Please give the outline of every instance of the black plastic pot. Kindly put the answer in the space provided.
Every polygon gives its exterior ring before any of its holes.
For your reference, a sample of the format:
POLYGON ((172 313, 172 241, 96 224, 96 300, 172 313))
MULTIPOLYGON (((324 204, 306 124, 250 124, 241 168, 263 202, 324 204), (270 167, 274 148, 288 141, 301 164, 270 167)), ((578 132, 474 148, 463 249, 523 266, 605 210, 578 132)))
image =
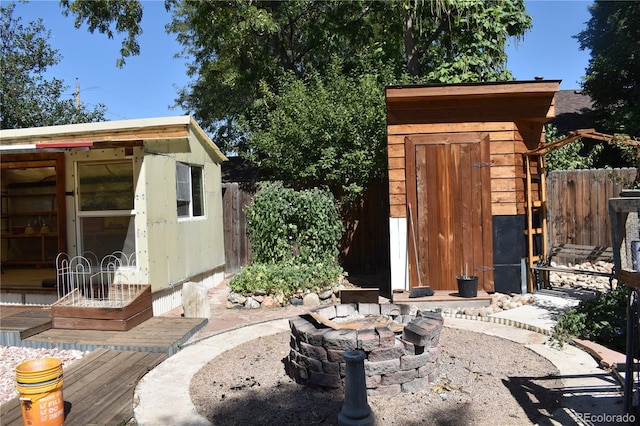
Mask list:
POLYGON ((459 296, 465 298, 473 298, 477 296, 478 280, 478 276, 457 276, 458 294, 459 296))

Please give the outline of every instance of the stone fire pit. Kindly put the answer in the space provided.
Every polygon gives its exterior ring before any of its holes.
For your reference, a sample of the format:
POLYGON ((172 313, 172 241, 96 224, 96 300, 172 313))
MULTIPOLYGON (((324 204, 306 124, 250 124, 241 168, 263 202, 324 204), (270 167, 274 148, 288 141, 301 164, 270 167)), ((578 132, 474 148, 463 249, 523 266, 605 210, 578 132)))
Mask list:
POLYGON ((342 354, 346 351, 359 349, 365 352, 366 358, 364 362, 367 391, 370 395, 379 393, 390 394, 402 392, 413 392, 425 387, 437 377, 440 352, 439 338, 444 322, 441 314, 433 312, 419 312, 415 315, 410 315, 410 306, 387 303, 383 304, 360 303, 332 305, 314 310, 290 320, 291 335, 291 351, 285 362, 285 368, 288 375, 298 383, 326 389, 343 389, 345 379, 346 363, 342 354))

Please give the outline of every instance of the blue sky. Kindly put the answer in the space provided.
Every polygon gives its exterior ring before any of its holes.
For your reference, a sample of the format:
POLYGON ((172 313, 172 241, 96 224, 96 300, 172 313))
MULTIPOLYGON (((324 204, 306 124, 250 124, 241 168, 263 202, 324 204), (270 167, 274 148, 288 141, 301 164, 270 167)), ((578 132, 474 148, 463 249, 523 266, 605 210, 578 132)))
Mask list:
MULTIPOLYGON (((14 17, 21 17, 23 24, 40 17, 51 34, 50 44, 63 57, 61 62, 50 70, 50 75, 64 80, 69 87, 68 94, 73 97, 77 77, 80 87, 80 99, 90 107, 102 102, 107 108, 106 119, 113 120, 182 115, 185 111, 171 108, 177 95, 177 89, 185 86, 188 82, 185 59, 173 57, 182 50, 174 36, 166 34, 164 29, 171 17, 165 10, 163 0, 143 1, 143 33, 140 39, 141 55, 127 59, 127 63, 122 69, 115 66, 119 53, 121 37, 117 35, 111 40, 99 33, 91 34, 84 27, 75 30, 72 17, 64 17, 57 0, 40 0, 27 3, 16 3, 14 17)), ((577 0, 573 1, 525 0, 527 12, 533 16, 533 29, 525 34, 524 39, 516 43, 512 40, 507 52, 509 56, 508 65, 518 80, 531 80, 538 76, 554 80, 562 80, 561 89, 577 89, 588 64, 589 52, 580 50, 577 41, 571 37, 583 30, 590 17, 587 7, 592 1, 577 0)))

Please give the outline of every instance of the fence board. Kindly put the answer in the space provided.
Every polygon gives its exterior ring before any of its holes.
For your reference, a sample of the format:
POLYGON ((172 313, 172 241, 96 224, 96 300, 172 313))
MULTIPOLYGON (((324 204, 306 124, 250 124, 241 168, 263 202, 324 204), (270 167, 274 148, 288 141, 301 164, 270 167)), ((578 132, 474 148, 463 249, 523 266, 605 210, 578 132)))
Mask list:
POLYGON ((611 231, 607 205, 609 198, 618 197, 623 187, 622 181, 631 181, 635 179, 636 173, 636 168, 623 168, 617 169, 574 170, 550 172, 547 177, 548 231, 549 243, 560 243, 611 247, 611 231))
POLYGON ((250 244, 246 230, 246 221, 243 210, 250 203, 255 191, 236 182, 231 183, 223 183, 223 216, 226 266, 225 271, 226 274, 232 274, 236 273, 244 266, 248 263, 251 257, 250 244))

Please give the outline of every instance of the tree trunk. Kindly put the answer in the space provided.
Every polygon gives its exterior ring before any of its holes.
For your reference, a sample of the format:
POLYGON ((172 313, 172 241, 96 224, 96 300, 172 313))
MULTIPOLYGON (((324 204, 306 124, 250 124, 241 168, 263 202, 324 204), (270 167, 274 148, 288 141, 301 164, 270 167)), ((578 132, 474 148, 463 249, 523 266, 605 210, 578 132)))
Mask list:
POLYGON ((405 52, 407 59, 407 70, 410 75, 415 76, 419 75, 420 70, 419 63, 419 52, 416 45, 416 40, 413 16, 412 17, 411 11, 407 11, 404 28, 404 38, 405 52))

